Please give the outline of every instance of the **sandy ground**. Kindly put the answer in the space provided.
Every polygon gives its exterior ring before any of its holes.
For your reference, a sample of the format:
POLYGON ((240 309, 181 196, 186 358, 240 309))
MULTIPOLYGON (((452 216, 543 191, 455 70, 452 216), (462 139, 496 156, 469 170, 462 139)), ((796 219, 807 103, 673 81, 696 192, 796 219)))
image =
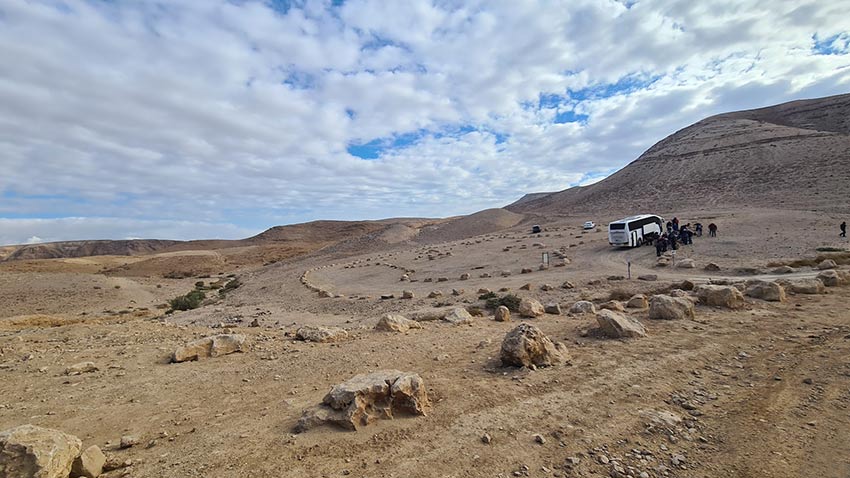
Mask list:
MULTIPOLYGON (((836 217, 812 212, 756 210, 676 213, 685 222, 718 223, 719 238, 697 238, 694 245, 680 249, 676 258, 694 258, 698 269, 656 268, 652 248, 612 249, 604 232, 579 230, 585 219, 605 223, 613 218, 537 218, 545 232, 532 236, 525 225, 466 239, 428 244, 390 243, 380 251, 351 256, 331 251, 257 267, 214 262, 221 270, 209 278, 165 279, 129 271, 122 277, 119 258, 0 264, 0 430, 26 423, 65 430, 131 464, 106 476, 312 477, 335 476, 406 477, 610 476, 614 461, 636 476, 846 477, 850 472, 850 315, 847 311, 850 287, 830 288, 825 296, 791 295, 784 304, 749 299, 744 311, 697 306, 696 321, 649 321, 645 311, 630 311, 650 332, 646 338, 625 341, 596 338, 593 316, 548 315, 528 320, 569 348, 571 363, 537 371, 501 367, 498 357, 502 337, 518 323, 499 323, 484 315, 467 327, 425 321, 424 328, 399 335, 371 330, 382 313, 480 305, 478 288, 510 288, 510 292, 567 307, 580 298, 602 302, 611 296, 659 290, 685 278, 742 280, 769 273, 773 266, 819 255, 817 248, 850 248, 837 237, 836 217), (295 436, 291 431, 303 409, 319 403, 330 387, 356 374, 388 368, 417 372, 424 378, 434 405, 428 417, 384 421, 354 433, 323 427, 295 436), (192 363, 168 364, 171 351, 192 339, 221 332, 220 325, 249 337, 246 352, 192 363), (157 305, 190 290, 197 279, 209 282, 233 272, 245 283, 240 289, 199 309, 162 317, 157 305), (349 329, 353 338, 335 345, 295 342, 289 333, 304 324, 336 325, 349 329), (537 271, 542 252, 565 251, 569 265, 537 271), (100 370, 77 376, 64 375, 65 366, 93 360, 100 370), (310 282, 343 297, 322 299, 300 282, 305 273, 310 282), (116 449, 120 436, 137 435, 141 444, 125 450, 116 449), (683 419, 675 424, 660 424, 652 417, 670 411, 683 419), (400 282, 403 269, 413 269, 413 282, 400 282), (609 276, 627 275, 630 261, 633 280, 608 280, 609 276), (415 300, 397 299, 404 288, 416 293, 415 300), (701 270, 708 261, 720 265, 719 273, 701 270), (644 274, 657 274, 658 281, 635 280, 644 274), (441 298, 425 298, 434 289, 445 293, 441 298), (577 287, 568 290, 558 287, 567 279, 577 287), (485 432, 492 436, 492 444, 481 443, 485 432), (256 318, 261 327, 247 327, 256 318)), ((185 253, 143 259, 157 264, 172 259, 222 256, 185 253)), ((816 272, 803 265, 794 276, 811 277, 816 272)))

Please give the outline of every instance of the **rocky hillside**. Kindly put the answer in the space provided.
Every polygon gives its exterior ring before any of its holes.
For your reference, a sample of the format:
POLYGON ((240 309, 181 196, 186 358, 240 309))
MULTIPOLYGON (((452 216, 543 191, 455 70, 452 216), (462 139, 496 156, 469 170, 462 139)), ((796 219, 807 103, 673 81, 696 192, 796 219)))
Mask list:
POLYGON ((160 240, 91 240, 87 241, 72 241, 24 245, 16 247, 5 247, 8 253, 3 260, 23 260, 61 258, 72 258, 103 255, 141 255, 156 252, 178 244, 178 241, 160 240))
POLYGON ((629 165, 606 179, 590 186, 573 188, 512 204, 506 208, 515 212, 546 214, 566 214, 599 212, 622 213, 689 208, 730 208, 744 206, 847 211, 850 198, 850 93, 821 99, 796 101, 766 108, 722 114, 708 118, 675 133, 656 144, 629 165))

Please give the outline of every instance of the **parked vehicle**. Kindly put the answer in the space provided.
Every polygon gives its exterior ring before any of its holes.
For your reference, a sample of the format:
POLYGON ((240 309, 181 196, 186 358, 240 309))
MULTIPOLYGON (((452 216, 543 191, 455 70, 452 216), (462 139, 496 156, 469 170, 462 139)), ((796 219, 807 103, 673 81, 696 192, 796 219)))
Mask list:
POLYGON ((583 228, 585 230, 595 229, 596 225, 593 221, 588 221, 584 223, 583 228))
POLYGON ((608 227, 609 244, 614 246, 637 247, 645 243, 650 243, 662 233, 662 229, 664 222, 660 216, 648 214, 632 216, 620 220, 611 222, 608 227))

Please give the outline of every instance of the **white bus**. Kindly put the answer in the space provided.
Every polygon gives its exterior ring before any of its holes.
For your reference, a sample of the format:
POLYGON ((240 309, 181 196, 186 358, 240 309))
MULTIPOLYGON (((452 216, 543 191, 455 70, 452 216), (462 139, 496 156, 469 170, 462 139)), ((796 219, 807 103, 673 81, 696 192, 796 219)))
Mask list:
POLYGON ((643 214, 629 217, 609 223, 608 229, 609 243, 613 246, 618 246, 637 247, 661 235, 663 228, 663 219, 656 215, 643 214))

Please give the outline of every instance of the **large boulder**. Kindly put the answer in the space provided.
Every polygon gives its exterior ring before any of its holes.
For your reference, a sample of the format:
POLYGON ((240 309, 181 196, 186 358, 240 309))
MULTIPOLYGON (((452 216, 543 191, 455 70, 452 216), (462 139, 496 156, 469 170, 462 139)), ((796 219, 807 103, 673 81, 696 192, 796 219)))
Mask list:
POLYGON ((626 308, 633 308, 644 309, 649 306, 648 300, 644 294, 636 294, 629 299, 626 304, 626 308))
POLYGON ((554 343, 539 329, 533 325, 525 323, 515 328, 506 335, 502 343, 500 356, 503 366, 551 366, 566 360, 568 356, 565 346, 560 343, 554 343))
POLYGON ((542 304, 538 301, 534 299, 523 298, 520 302, 518 311, 520 316, 523 317, 532 318, 540 316, 544 314, 545 310, 542 304))
POLYGON ((646 336, 646 328, 637 320, 615 311, 607 309, 602 309, 596 315, 597 322, 603 335, 612 338, 621 338, 642 337, 646 336))
POLYGON ((592 302, 586 301, 578 301, 570 307, 568 312, 571 314, 581 315, 582 314, 592 314, 596 312, 595 306, 592 302))
POLYGON ((560 315, 562 314, 562 310, 559 303, 555 302, 549 302, 551 303, 547 303, 544 307, 544 310, 546 314, 556 315, 560 315))
POLYGON ((837 271, 833 270, 824 270, 817 275, 817 279, 822 282, 825 286, 830 287, 834 287, 840 285, 842 281, 842 277, 837 271))
POLYGON ((394 314, 385 314, 378 322, 373 329, 380 331, 399 332, 405 332, 411 329, 420 329, 423 327, 418 322, 408 319, 402 315, 394 314))
POLYGON ((356 430, 379 419, 392 419, 397 414, 425 416, 430 407, 430 403, 424 382, 418 374, 393 370, 385 370, 366 374, 357 375, 346 381, 333 387, 329 393, 325 396, 321 405, 305 410, 294 431, 301 432, 328 423, 352 430, 356 430))
POLYGON ((454 308, 448 313, 443 317, 443 320, 452 324, 457 325, 471 325, 473 322, 473 317, 465 308, 461 307, 454 308))
POLYGON ((305 325, 306 326, 299 327, 296 332, 296 339, 304 341, 323 343, 337 342, 347 340, 349 336, 348 332, 344 329, 336 327, 313 326, 305 325))
POLYGON ((98 446, 92 445, 81 453, 74 461, 72 466, 70 478, 95 478, 101 475, 103 468, 107 461, 107 458, 98 446))
POLYGON ((823 294, 825 290, 824 282, 817 279, 801 279, 789 283, 788 287, 793 293, 800 294, 823 294))
POLYGON ((744 293, 747 296, 767 301, 782 302, 786 301, 786 296, 784 288, 775 282, 765 281, 752 281, 747 286, 744 293))
POLYGON ((833 260, 831 259, 824 259, 824 260, 820 262, 817 266, 818 269, 821 270, 835 269, 837 267, 837 263, 833 260))
POLYGON ((0 477, 17 478, 67 478, 70 474, 73 462, 80 453, 82 445, 81 441, 76 437, 57 430, 43 428, 27 424, 0 432, 0 477))
POLYGON ((695 292, 701 303, 711 306, 717 306, 732 309, 739 309, 745 305, 743 294, 735 287, 729 286, 707 284, 709 285, 701 285, 695 288, 695 292))
POLYGON ((684 319, 693 319, 695 315, 693 302, 687 298, 664 295, 656 295, 651 297, 649 304, 649 319, 675 320, 684 319))
POLYGON ((176 350, 173 354, 172 361, 177 363, 181 362, 197 360, 201 358, 217 357, 241 351, 245 341, 245 336, 240 334, 221 334, 196 340, 176 350))
POLYGON ((676 263, 676 267, 679 268, 685 268, 692 269, 696 267, 696 264, 694 260, 689 258, 685 258, 687 259, 683 259, 676 263))

